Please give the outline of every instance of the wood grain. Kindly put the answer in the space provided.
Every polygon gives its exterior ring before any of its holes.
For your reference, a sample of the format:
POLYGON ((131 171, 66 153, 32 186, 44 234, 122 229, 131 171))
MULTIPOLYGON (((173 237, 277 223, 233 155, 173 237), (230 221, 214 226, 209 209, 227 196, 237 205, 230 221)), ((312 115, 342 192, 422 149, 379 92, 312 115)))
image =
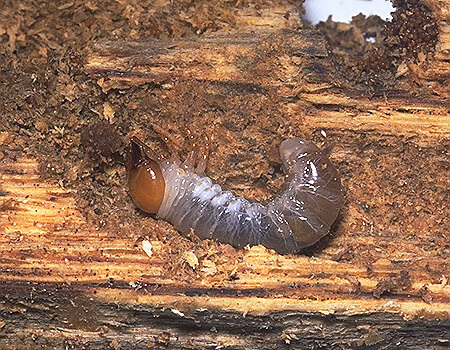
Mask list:
MULTIPOLYGON (((271 145, 266 135, 304 132, 313 136, 328 134, 336 143, 332 156, 342 173, 346 202, 333 232, 304 255, 280 255, 261 247, 241 250, 193 240, 186 253, 169 255, 170 240, 157 238, 178 235, 170 225, 139 213, 133 213, 152 231, 149 237, 136 237, 125 221, 121 230, 109 230, 91 219, 79 205, 78 189, 65 187, 63 181, 44 179, 37 157, 3 156, 0 162, 0 349, 58 348, 211 349, 319 349, 379 348, 440 349, 450 345, 450 274, 448 186, 450 131, 448 92, 449 50, 448 2, 426 0, 438 20, 440 36, 434 61, 410 66, 420 81, 429 81, 431 87, 417 96, 406 90, 403 82, 387 96, 375 97, 345 86, 322 36, 314 31, 300 29, 292 8, 284 3, 274 12, 253 11, 237 14, 236 28, 211 35, 190 38, 129 42, 97 42, 89 48, 84 69, 108 96, 150 86, 158 97, 157 106, 170 106, 154 119, 163 122, 178 111, 174 106, 185 103, 186 95, 192 109, 197 98, 217 98, 222 109, 244 114, 247 102, 264 116, 264 108, 274 106, 280 119, 256 122, 233 133, 215 119, 217 105, 212 103, 192 122, 195 127, 214 130, 219 137, 216 155, 211 158, 213 177, 231 178, 276 167, 254 151, 261 143, 269 155, 271 145), (230 167, 229 144, 239 145, 234 157, 244 159, 230 167), (143 249, 143 241, 151 244, 151 254, 143 249)), ((127 192, 125 170, 120 166, 118 189, 127 192)), ((8 141, 11 131, 0 134, 1 143, 8 141)), ((230 124, 239 119, 233 114, 230 124)), ((138 103, 132 100, 130 109, 138 103)))
MULTIPOLYGON (((230 338, 229 328, 250 322, 258 334, 266 324, 271 328, 265 331, 275 342, 286 345, 293 342, 304 346, 320 335, 311 335, 309 340, 299 338, 313 331, 320 319, 332 321, 340 318, 340 324, 353 334, 347 341, 354 343, 383 342, 393 326, 407 329, 420 317, 420 327, 433 326, 435 332, 427 335, 428 345, 445 344, 450 308, 450 286, 446 283, 448 271, 432 272, 420 266, 407 270, 387 259, 378 260, 368 268, 347 263, 311 257, 280 256, 261 247, 255 247, 245 252, 241 261, 230 262, 234 268, 228 280, 214 278, 214 273, 189 284, 167 278, 164 272, 164 261, 154 257, 162 247, 158 241, 152 242, 154 254, 151 258, 138 246, 126 238, 111 237, 87 223, 75 206, 73 194, 54 183, 40 180, 37 163, 31 159, 21 159, 14 164, 1 163, 0 174, 2 179, 0 285, 4 311, 8 310, 10 316, 2 321, 2 328, 13 330, 19 338, 23 332, 36 332, 31 320, 36 313, 49 310, 48 327, 37 333, 48 338, 54 331, 70 339, 81 337, 93 348, 99 334, 93 331, 104 325, 115 328, 137 327, 148 343, 159 345, 170 344, 175 348, 181 348, 187 340, 177 327, 195 327, 199 331, 213 327, 217 328, 198 344, 205 346, 233 345, 238 349, 253 342, 230 338), (162 318, 162 324, 140 324, 148 318, 162 318), (300 328, 292 322, 292 317, 310 320, 300 328), (355 319, 367 328, 360 331, 350 328, 355 319), (274 330, 271 320, 275 317, 280 324, 274 330), (55 302, 61 310, 50 309, 55 302), (236 324, 228 324, 230 316, 236 324), (17 320, 17 314, 24 318, 17 320)), ((134 331, 126 334, 119 330, 109 329, 107 340, 119 339, 122 344, 135 341, 138 334, 134 331)), ((403 336, 403 345, 417 340, 417 335, 403 336)), ((331 333, 322 339, 325 344, 335 336, 331 333)), ((213 268, 203 262, 200 269, 213 268)), ((435 261, 423 257, 431 266, 435 261)))

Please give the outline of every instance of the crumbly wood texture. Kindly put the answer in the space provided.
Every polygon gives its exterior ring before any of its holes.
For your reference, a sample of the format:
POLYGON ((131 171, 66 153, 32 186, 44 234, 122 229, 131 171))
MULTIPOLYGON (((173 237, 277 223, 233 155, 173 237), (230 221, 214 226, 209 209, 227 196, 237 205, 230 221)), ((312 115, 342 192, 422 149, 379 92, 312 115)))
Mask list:
MULTIPOLYGON (((178 9, 174 3, 157 2, 144 9, 133 3, 110 12, 123 15, 131 26, 114 33, 122 40, 113 40, 107 35, 82 47, 84 55, 57 51, 58 40, 48 45, 58 59, 49 60, 47 70, 37 70, 35 80, 57 76, 56 89, 48 88, 48 96, 29 88, 24 99, 36 104, 32 112, 2 92, 5 115, 0 136, 0 349, 60 348, 209 349, 319 349, 377 348, 440 349, 450 345, 450 225, 449 192, 450 106, 448 100, 450 52, 449 2, 428 0, 424 2, 435 18, 439 34, 435 50, 398 64, 398 73, 384 86, 348 82, 319 31, 301 28, 295 3, 220 4, 212 19, 207 4, 178 9), (330 156, 342 175, 345 202, 332 233, 302 254, 282 256, 261 246, 238 250, 229 246, 179 235, 170 225, 136 210, 127 193, 123 156, 130 136, 139 135, 158 152, 176 151, 183 156, 190 150, 185 126, 201 141, 203 133, 211 138, 207 174, 223 186, 251 199, 265 200, 275 193, 284 181, 276 149, 286 137, 301 136, 334 147, 330 156), (153 31, 148 39, 140 36, 139 20, 153 31), (160 30, 171 27, 171 39, 160 30), (24 109, 32 124, 22 121, 24 109), (74 68, 63 61, 70 55, 74 68)), ((4 31, 9 39, 5 43, 11 59, 11 74, 25 84, 19 48, 32 34, 21 35, 12 19, 4 31)), ((92 3, 79 8, 76 2, 57 7, 82 21, 80 8, 97 17, 99 9, 92 3)), ((94 36, 95 20, 82 22, 90 30, 79 37, 86 41, 94 36)), ((40 55, 52 55, 41 47, 40 55)))

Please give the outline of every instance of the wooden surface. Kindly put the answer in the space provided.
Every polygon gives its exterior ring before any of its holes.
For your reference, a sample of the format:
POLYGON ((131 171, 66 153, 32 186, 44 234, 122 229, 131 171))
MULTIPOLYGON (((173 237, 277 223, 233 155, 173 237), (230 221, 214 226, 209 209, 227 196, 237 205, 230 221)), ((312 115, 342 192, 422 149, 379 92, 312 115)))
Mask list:
MULTIPOLYGON (((25 154, 3 158, 0 164, 0 348, 82 348, 259 349, 319 349, 377 348, 440 349, 450 346, 450 316, 449 185, 450 107, 445 83, 449 69, 449 32, 444 11, 449 5, 428 0, 439 21, 441 34, 435 60, 417 69, 418 79, 429 80, 431 89, 416 95, 405 90, 405 82, 387 96, 371 97, 340 84, 341 80, 320 33, 298 29, 298 24, 284 21, 285 8, 251 34, 244 24, 241 34, 225 32, 206 37, 145 42, 98 42, 89 48, 84 69, 106 94, 129 93, 149 84, 174 115, 181 97, 191 96, 183 91, 205 86, 210 98, 219 96, 224 110, 236 108, 234 96, 265 106, 276 105, 284 128, 279 137, 302 130, 317 139, 325 132, 335 145, 332 156, 342 175, 346 201, 333 233, 302 255, 279 255, 262 247, 240 250, 210 242, 189 241, 186 252, 157 237, 177 237, 170 225, 137 212, 132 215, 151 231, 147 237, 133 236, 133 227, 124 222, 117 232, 92 220, 80 206, 76 188, 66 188, 61 180, 43 179, 38 159, 25 154)), ((226 131, 210 161, 210 174, 218 179, 231 178, 243 168, 227 169, 227 136, 233 142, 245 135, 244 147, 268 133, 271 120, 234 133, 226 131)), ((242 162, 248 169, 249 178, 268 162, 249 154, 242 162)), ((195 128, 215 119, 215 105, 191 122, 195 128)), ((119 166, 116 191, 126 192, 126 173, 119 166)), ((11 131, 0 133, 1 144, 7 144, 11 131)), ((209 129, 218 133, 225 128, 219 122, 209 129)), ((246 23, 254 29, 254 13, 246 23)), ((256 197, 265 195, 243 188, 256 197)), ((270 157, 271 148, 265 145, 266 157, 270 157)), ((194 99, 203 99, 200 88, 194 99)))
MULTIPOLYGON (((226 262, 233 267, 227 279, 215 277, 216 271, 224 268, 202 258, 198 267, 200 276, 194 284, 175 281, 166 275, 163 260, 145 255, 142 246, 125 237, 113 238, 87 223, 75 206, 73 195, 56 184, 42 181, 35 160, 21 159, 15 164, 1 164, 0 171, 2 182, 1 290, 3 316, 2 329, 13 331, 15 339, 27 339, 23 347, 53 344, 52 339, 63 339, 69 344, 99 348, 115 343, 144 349, 149 344, 157 347, 184 348, 228 346, 239 348, 256 345, 262 339, 268 339, 260 348, 288 347, 291 342, 300 346, 327 346, 339 339, 339 348, 398 343, 405 347, 425 346, 430 348, 448 345, 450 287, 447 283, 447 257, 411 257, 419 260, 416 267, 405 269, 400 261, 380 259, 369 266, 362 266, 325 259, 301 256, 282 256, 258 246, 246 251, 239 260, 226 262), (446 259, 443 271, 425 267, 443 264, 436 259, 446 259)), ((12 347, 23 348, 16 341, 3 333, 3 345, 10 343, 12 347)), ((156 257, 162 244, 153 240, 153 253, 156 257)), ((179 264, 190 264, 188 258, 179 264)))

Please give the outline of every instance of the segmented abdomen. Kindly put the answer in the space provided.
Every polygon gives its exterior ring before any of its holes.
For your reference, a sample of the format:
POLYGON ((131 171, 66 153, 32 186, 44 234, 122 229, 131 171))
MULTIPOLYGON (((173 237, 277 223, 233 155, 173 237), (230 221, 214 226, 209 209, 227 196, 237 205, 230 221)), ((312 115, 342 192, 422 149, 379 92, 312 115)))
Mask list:
POLYGON ((196 235, 204 239, 209 238, 238 247, 261 244, 280 253, 292 253, 312 244, 328 233, 330 226, 335 220, 342 202, 341 187, 339 176, 335 168, 324 153, 312 143, 293 138, 283 142, 280 147, 280 154, 285 168, 288 174, 281 193, 265 206, 258 203, 253 203, 228 191, 223 191, 219 185, 215 184, 207 177, 202 177, 167 161, 160 164, 166 185, 165 195, 157 215, 173 224, 176 229, 184 233, 189 233, 192 228, 196 235))

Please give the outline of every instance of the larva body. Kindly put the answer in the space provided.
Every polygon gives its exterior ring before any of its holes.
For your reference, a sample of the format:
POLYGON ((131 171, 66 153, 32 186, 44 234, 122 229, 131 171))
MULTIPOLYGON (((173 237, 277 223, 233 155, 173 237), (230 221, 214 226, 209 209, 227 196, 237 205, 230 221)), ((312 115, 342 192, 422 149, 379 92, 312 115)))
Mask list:
MULTIPOLYGON (((293 138, 281 142, 280 153, 287 175, 281 194, 272 199, 267 205, 249 201, 221 188, 207 177, 202 177, 189 169, 175 162, 165 161, 158 163, 165 185, 164 192, 156 215, 169 222, 179 231, 186 234, 192 229, 197 236, 203 239, 213 239, 238 247, 261 244, 280 253, 293 253, 314 243, 329 232, 330 227, 335 220, 343 200, 339 175, 327 156, 315 145, 297 138, 293 138)), ((132 197, 141 209, 146 210, 135 198, 132 191, 132 197)))

